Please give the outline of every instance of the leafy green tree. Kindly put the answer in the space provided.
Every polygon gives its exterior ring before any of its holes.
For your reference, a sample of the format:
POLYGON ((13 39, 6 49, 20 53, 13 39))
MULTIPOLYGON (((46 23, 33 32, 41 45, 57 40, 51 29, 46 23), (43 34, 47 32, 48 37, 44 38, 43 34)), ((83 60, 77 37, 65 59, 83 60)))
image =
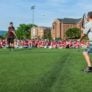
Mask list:
POLYGON ((17 34, 18 39, 30 39, 31 37, 30 38, 31 34, 31 29, 34 25, 35 26, 37 25, 29 24, 20 24, 16 31, 16 36, 17 34))
POLYGON ((1 40, 2 39, 6 39, 7 37, 7 32, 8 34, 7 30, 3 35, 0 35, 1 40))
POLYGON ((56 41, 62 40, 60 37, 59 38, 55 38, 56 41))
POLYGON ((66 32, 66 34, 67 38, 72 39, 79 39, 81 35, 81 30, 78 28, 69 28, 66 32))

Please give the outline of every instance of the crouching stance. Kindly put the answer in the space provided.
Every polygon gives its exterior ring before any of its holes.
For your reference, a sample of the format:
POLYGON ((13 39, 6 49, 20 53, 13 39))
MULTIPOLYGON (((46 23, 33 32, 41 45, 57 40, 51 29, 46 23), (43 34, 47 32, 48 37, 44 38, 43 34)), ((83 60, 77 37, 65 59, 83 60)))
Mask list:
POLYGON ((85 50, 83 53, 83 55, 87 64, 87 68, 83 70, 86 72, 92 72, 92 65, 90 57, 90 55, 88 54, 92 53, 92 12, 88 12, 87 19, 87 23, 86 23, 84 28, 82 28, 83 32, 82 36, 81 37, 80 41, 86 36, 88 36, 89 41, 89 45, 85 50))

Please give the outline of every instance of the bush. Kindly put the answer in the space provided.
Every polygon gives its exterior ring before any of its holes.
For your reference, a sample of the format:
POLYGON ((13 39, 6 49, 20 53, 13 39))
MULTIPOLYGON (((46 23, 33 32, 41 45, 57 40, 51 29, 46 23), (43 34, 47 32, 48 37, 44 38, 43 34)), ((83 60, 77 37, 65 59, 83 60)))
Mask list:
POLYGON ((66 32, 66 34, 67 38, 72 39, 79 39, 81 35, 81 30, 78 28, 69 28, 66 32))

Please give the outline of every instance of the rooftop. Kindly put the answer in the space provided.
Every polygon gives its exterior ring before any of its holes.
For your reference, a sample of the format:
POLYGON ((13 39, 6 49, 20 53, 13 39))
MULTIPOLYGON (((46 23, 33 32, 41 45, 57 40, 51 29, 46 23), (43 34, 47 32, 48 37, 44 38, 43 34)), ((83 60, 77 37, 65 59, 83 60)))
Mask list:
POLYGON ((62 19, 56 19, 64 23, 65 24, 74 24, 78 23, 81 19, 82 18, 77 19, 71 18, 66 18, 62 19))

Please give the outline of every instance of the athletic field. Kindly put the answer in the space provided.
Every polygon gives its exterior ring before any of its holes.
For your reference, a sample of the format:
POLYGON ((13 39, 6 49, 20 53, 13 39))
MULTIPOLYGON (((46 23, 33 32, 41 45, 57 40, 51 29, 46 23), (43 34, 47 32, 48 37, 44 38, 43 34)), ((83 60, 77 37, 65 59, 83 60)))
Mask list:
POLYGON ((92 74, 90 73, 85 73, 81 71, 85 66, 86 65, 82 56, 82 50, 78 49, 19 49, 21 50, 16 49, 15 51, 10 51, 6 49, 0 49, 0 92, 91 92, 92 90, 92 74))

